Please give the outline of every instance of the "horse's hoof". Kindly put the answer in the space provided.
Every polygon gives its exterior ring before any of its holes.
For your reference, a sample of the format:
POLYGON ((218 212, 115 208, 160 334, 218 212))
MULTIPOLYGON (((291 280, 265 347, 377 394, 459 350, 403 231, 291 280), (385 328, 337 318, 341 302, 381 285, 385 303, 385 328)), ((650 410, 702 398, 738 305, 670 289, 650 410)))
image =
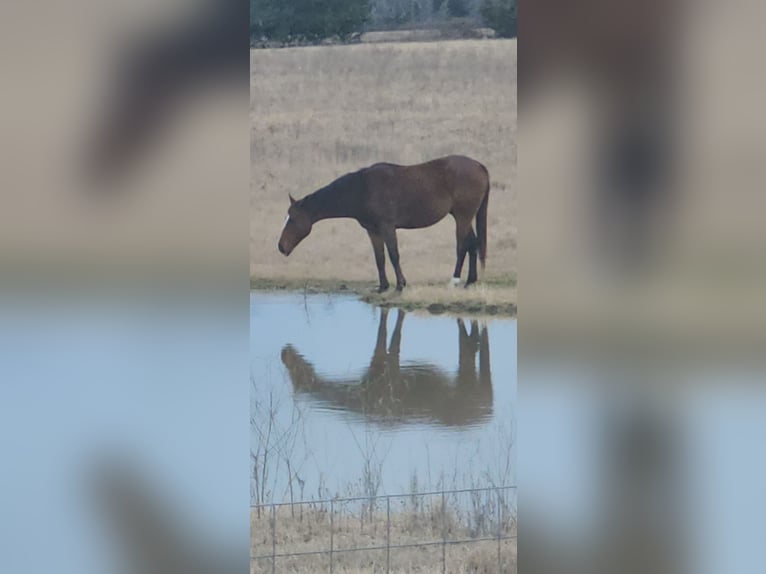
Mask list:
POLYGON ((460 278, 458 277, 452 277, 449 282, 448 285, 449 288, 453 288, 457 287, 460 283, 460 278))
POLYGON ((398 284, 396 287, 396 291, 401 292, 402 292, 406 284, 398 284))
POLYGON ((374 291, 379 294, 386 292, 389 288, 388 284, 384 286, 380 286, 374 291))
POLYGON ((475 285, 476 285, 476 281, 472 281, 474 282, 467 282, 464 287, 465 288, 467 289, 475 285))

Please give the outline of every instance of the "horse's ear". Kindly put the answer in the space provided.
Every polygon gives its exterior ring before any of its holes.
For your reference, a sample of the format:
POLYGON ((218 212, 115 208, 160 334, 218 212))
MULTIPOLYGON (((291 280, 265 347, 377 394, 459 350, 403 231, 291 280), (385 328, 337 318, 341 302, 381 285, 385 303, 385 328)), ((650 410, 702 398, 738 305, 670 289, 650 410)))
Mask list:
POLYGON ((292 196, 293 195, 289 194, 288 193, 291 205, 293 205, 297 202, 296 201, 292 196))

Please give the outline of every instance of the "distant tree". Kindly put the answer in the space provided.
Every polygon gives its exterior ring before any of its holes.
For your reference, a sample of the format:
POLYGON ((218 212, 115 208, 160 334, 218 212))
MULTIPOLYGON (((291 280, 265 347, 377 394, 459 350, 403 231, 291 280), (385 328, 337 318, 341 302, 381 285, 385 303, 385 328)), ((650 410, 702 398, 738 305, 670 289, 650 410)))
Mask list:
POLYGON ((414 7, 412 0, 374 0, 373 2, 376 6, 377 12, 380 16, 378 20, 386 26, 391 26, 398 27, 412 20, 414 7))
POLYGON ((314 41, 334 36, 344 38, 360 30, 370 17, 370 0, 324 0, 320 2, 313 0, 250 0, 250 24, 251 36, 280 40, 296 39, 314 41))
POLYGON ((517 0, 484 0, 481 9, 481 15, 487 25, 495 30, 496 34, 501 37, 517 37, 517 0))
POLYGON ((417 21, 421 20, 422 10, 420 4, 417 2, 413 2, 412 5, 412 17, 413 21, 417 21))
POLYGON ((453 17, 464 17, 469 15, 470 11, 470 7, 468 4, 467 0, 447 0, 447 10, 449 15, 453 17))

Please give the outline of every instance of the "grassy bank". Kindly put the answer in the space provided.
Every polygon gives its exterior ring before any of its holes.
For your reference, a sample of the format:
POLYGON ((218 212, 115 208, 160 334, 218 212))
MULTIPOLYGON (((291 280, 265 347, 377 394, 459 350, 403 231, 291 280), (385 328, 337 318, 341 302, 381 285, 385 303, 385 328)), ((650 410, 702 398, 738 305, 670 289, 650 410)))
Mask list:
POLYGON ((447 283, 408 285, 401 293, 393 289, 381 294, 377 293, 374 282, 356 281, 344 281, 336 279, 260 279, 252 278, 250 283, 251 289, 265 291, 291 291, 309 294, 324 293, 331 293, 353 295, 370 304, 381 306, 402 308, 408 311, 420 311, 432 313, 515 316, 517 309, 517 293, 515 277, 511 275, 481 283, 466 289, 461 286, 453 287, 447 283))

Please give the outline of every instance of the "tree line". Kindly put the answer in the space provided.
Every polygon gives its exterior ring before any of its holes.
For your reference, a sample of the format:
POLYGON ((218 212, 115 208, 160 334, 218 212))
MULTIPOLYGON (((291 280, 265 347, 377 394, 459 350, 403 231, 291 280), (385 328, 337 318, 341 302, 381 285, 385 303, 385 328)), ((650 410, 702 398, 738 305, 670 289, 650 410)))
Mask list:
POLYGON ((484 26, 492 28, 499 37, 515 37, 517 30, 517 0, 250 0, 250 32, 251 40, 316 42, 328 38, 347 40, 355 34, 371 30, 381 30, 447 26, 456 23, 469 26, 484 26))

